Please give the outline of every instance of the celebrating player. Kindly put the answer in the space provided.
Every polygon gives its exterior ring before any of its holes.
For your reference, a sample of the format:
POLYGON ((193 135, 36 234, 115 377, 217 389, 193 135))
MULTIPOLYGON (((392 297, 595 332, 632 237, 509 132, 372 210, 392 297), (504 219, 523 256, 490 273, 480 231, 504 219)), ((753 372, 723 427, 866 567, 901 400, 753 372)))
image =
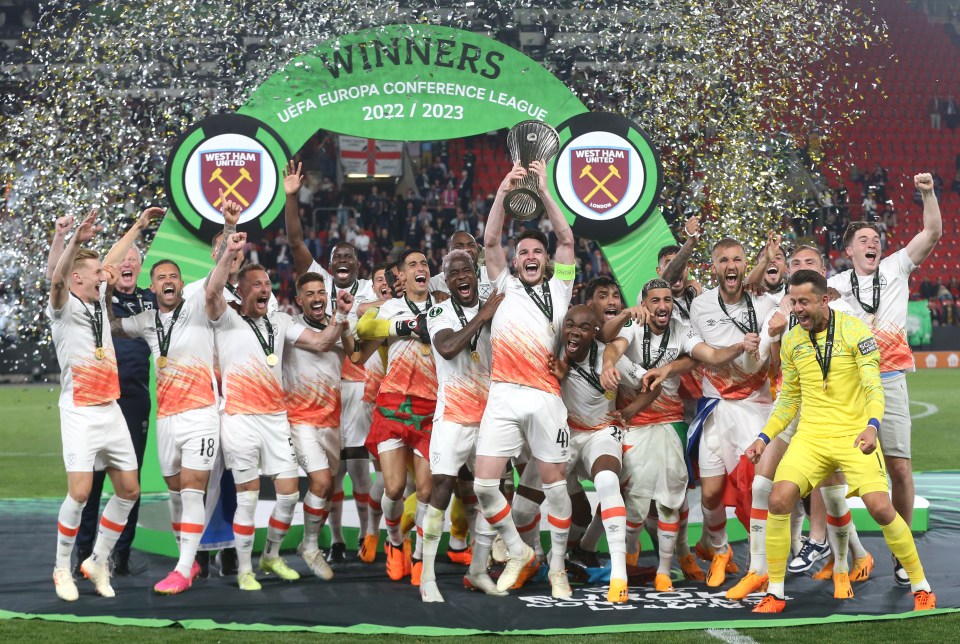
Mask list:
POLYGON ((526 443, 534 459, 528 466, 537 466, 550 509, 551 549, 549 578, 554 598, 569 598, 572 594, 563 564, 572 512, 565 478, 569 447, 569 433, 559 384, 548 366, 557 342, 557 332, 570 301, 574 276, 574 235, 547 187, 546 165, 541 161, 533 161, 530 170, 538 176, 538 190, 557 238, 553 278, 546 279, 548 256, 547 238, 540 231, 526 230, 517 237, 515 264, 517 278, 510 275, 500 237, 505 216, 503 201, 513 183, 525 177, 528 171, 517 164, 506 176, 498 189, 486 226, 484 239, 487 269, 497 291, 504 294, 504 301, 493 318, 491 330, 493 350, 492 383, 478 438, 475 489, 484 515, 501 537, 511 556, 496 586, 503 592, 528 579, 538 568, 535 552, 521 540, 499 485, 507 460, 519 456, 526 443))
POLYGON ((51 331, 61 369, 61 391, 59 401, 64 464, 67 472, 68 493, 59 511, 56 562, 53 574, 57 595, 68 602, 78 600, 78 592, 70 570, 70 558, 84 506, 90 493, 94 469, 106 469, 116 492, 104 509, 92 555, 80 563, 82 573, 93 582, 98 593, 105 597, 113 597, 108 560, 139 494, 137 461, 129 431, 116 401, 120 394, 116 360, 109 323, 105 320, 104 308, 110 305, 101 289, 106 277, 98 255, 79 246, 94 237, 95 209, 83 221, 67 244, 54 269, 49 300, 45 312, 51 321, 51 331))
POLYGON ((886 542, 908 574, 915 598, 915 610, 935 609, 936 599, 925 578, 910 528, 892 506, 878 434, 884 407, 884 394, 879 371, 880 353, 868 326, 853 316, 829 310, 826 279, 817 272, 802 269, 791 276, 789 297, 799 324, 783 335, 782 350, 783 387, 770 418, 745 455, 756 463, 767 444, 790 423, 796 414, 800 414, 798 429, 777 470, 770 498, 766 539, 769 576, 768 593, 753 612, 778 613, 785 609, 784 578, 790 543, 789 514, 799 497, 807 494, 838 467, 843 470, 851 493, 859 496, 875 521, 880 525, 886 542))

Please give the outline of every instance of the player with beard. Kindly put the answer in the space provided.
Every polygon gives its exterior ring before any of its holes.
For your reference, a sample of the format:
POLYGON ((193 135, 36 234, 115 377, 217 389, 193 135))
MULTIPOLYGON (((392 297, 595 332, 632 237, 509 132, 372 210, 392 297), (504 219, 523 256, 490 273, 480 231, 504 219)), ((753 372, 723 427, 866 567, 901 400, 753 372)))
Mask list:
MULTIPOLYGON (((319 549, 318 538, 328 514, 333 492, 333 473, 339 471, 341 406, 340 379, 345 357, 353 353, 354 340, 348 325, 343 325, 343 315, 332 321, 341 328, 342 335, 331 349, 319 355, 294 346, 283 362, 283 383, 286 409, 298 462, 308 476, 309 488, 303 500, 304 534, 298 551, 312 572, 318 577, 329 581, 334 574, 319 549)), ((327 313, 326 293, 322 276, 307 272, 297 279, 297 303, 303 312, 294 318, 295 322, 322 332, 332 325, 327 313)))
MULTIPOLYGON (((437 374, 426 323, 427 313, 432 304, 428 288, 430 273, 426 258, 420 251, 406 250, 399 259, 405 290, 403 298, 387 300, 381 304, 373 320, 367 320, 368 312, 358 324, 357 332, 361 340, 373 340, 386 343, 388 352, 387 368, 376 399, 372 425, 365 445, 373 456, 379 459, 385 487, 382 507, 388 530, 388 541, 385 545, 388 577, 396 581, 407 575, 400 524, 407 477, 407 462, 412 452, 416 485, 417 502, 416 523, 418 534, 422 534, 423 517, 430 498, 431 480, 428 456, 433 418, 437 402, 437 374)), ((413 585, 419 585, 422 566, 419 556, 424 539, 419 539, 410 574, 413 585)))
MULTIPOLYGON (((810 568, 817 559, 828 556, 830 551, 825 532, 829 532, 839 562, 836 568, 837 575, 833 576, 833 566, 828 564, 815 578, 828 579, 834 577, 835 598, 852 598, 851 581, 865 581, 873 568, 873 559, 860 543, 846 500, 846 488, 842 474, 834 473, 827 477, 818 487, 820 494, 811 495, 811 537, 802 547, 793 549, 802 561, 808 562, 797 571, 791 562, 791 572, 802 572, 810 568), (852 572, 847 562, 848 542, 855 558, 852 572), (824 526, 827 522, 824 502, 829 510, 829 526, 824 526), (813 535, 819 535, 820 545, 813 535)), ((741 599, 758 587, 767 577, 765 538, 769 498, 776 470, 797 428, 798 418, 794 419, 766 448, 757 464, 752 489, 751 534, 751 569, 747 576, 725 595, 730 599, 741 599)), ((783 297, 778 311, 771 318, 761 341, 760 355, 763 359, 768 352, 779 352, 780 334, 796 325, 796 318, 790 310, 791 302, 790 297, 783 297)), ((825 265, 819 251, 811 246, 799 246, 790 257, 787 266, 791 274, 801 270, 814 270, 825 277, 825 265)), ((841 300, 832 300, 829 305, 832 310, 851 314, 850 307, 841 300)), ((778 250, 778 239, 774 234, 768 238, 767 253, 771 255, 778 250)), ((803 514, 798 512, 795 528, 798 535, 802 526, 803 514)))
MULTIPOLYGON (((240 269, 237 293, 241 300, 239 313, 228 305, 223 293, 231 264, 242 250, 246 239, 244 232, 228 235, 227 248, 208 279, 205 290, 206 310, 214 328, 225 398, 222 438, 226 464, 232 471, 237 490, 238 507, 233 521, 238 557, 238 585, 243 590, 260 590, 252 568, 251 557, 255 530, 254 517, 259 494, 259 466, 264 475, 274 479, 276 502, 269 523, 266 546, 259 562, 260 571, 276 574, 286 580, 299 579, 298 573, 288 567, 279 555, 280 544, 289 528, 298 497, 298 472, 292 437, 284 403, 282 380, 283 358, 287 345, 321 354, 330 350, 341 336, 353 299, 345 290, 338 295, 338 318, 323 331, 318 332, 300 325, 283 312, 268 313, 272 281, 261 265, 251 264, 240 269)), ((224 212, 238 219, 240 206, 224 198, 224 212)))
POLYGON ((499 486, 508 459, 518 457, 526 444, 533 458, 528 466, 537 467, 550 510, 548 517, 552 545, 548 577, 554 598, 565 599, 573 594, 563 565, 572 513, 565 480, 570 438, 559 384, 548 365, 557 343, 557 332, 570 301, 575 274, 574 235, 547 187, 546 165, 541 161, 533 161, 529 169, 538 177, 538 190, 557 239, 553 277, 547 280, 548 244, 544 234, 536 230, 525 230, 517 238, 514 266, 518 277, 511 276, 500 237, 505 217, 503 200, 515 182, 526 176, 527 170, 516 164, 500 184, 487 222, 484 239, 487 269, 497 291, 504 294, 504 301, 492 320, 491 335, 493 350, 492 383, 478 438, 475 489, 484 516, 500 535, 511 557, 496 585, 501 592, 522 584, 538 569, 535 551, 523 542, 510 514, 510 508, 499 486))
MULTIPOLYGON (((472 234, 459 230, 450 237, 448 245, 448 253, 457 250, 463 250, 470 256, 475 266, 478 280, 478 291, 481 299, 486 300, 491 294, 493 290, 486 267, 479 265, 479 245, 472 234)), ((445 274, 441 272, 430 279, 430 291, 434 294, 440 293, 449 295, 445 274)))
MULTIPOLYGON (((691 458, 698 458, 704 526, 709 540, 709 547, 698 546, 712 561, 705 583, 712 588, 721 585, 732 562, 732 552, 727 541, 725 505, 733 505, 741 522, 749 531, 753 466, 741 456, 752 441, 751 433, 765 422, 773 405, 768 374, 768 360, 758 360, 755 352, 748 352, 724 366, 704 368, 703 385, 705 401, 692 425, 688 445, 691 458)), ((745 341, 746 336, 755 336, 767 323, 778 305, 768 296, 753 297, 744 291, 745 255, 742 245, 734 239, 726 238, 716 243, 712 250, 713 268, 720 286, 705 291, 695 299, 691 308, 691 325, 694 332, 712 347, 727 347, 745 341)))
MULTIPOLYGON (((893 505, 908 525, 912 525, 914 494, 910 443, 911 425, 905 372, 916 369, 905 331, 909 296, 909 274, 930 255, 942 234, 942 216, 934 190, 933 179, 929 173, 920 173, 913 178, 923 202, 923 229, 902 249, 882 259, 880 232, 875 225, 863 222, 853 222, 843 237, 846 256, 852 260, 853 268, 831 277, 829 283, 851 307, 857 316, 871 327, 880 349, 881 360, 880 371, 886 397, 886 405, 879 438, 891 480, 893 505)), ((902 565, 895 562, 895 577, 898 584, 907 585, 909 581, 902 565)))
POLYGON ((914 610, 934 610, 937 601, 925 577, 910 528, 892 505, 878 437, 880 420, 884 412, 884 392, 879 372, 880 352, 868 326, 856 317, 833 311, 828 307, 827 280, 815 271, 801 270, 791 275, 789 296, 798 324, 784 334, 782 347, 783 387, 771 416, 745 455, 755 463, 762 455, 766 445, 800 413, 799 427, 777 471, 769 502, 768 530, 766 535, 770 577, 767 595, 753 610, 759 613, 781 613, 785 608, 784 580, 790 544, 789 514, 796 501, 838 468, 844 472, 852 495, 858 495, 873 518, 881 527, 886 543, 907 571, 914 595, 914 610))
MULTIPOLYGON (((158 594, 177 594, 190 588, 200 568, 195 559, 205 524, 204 497, 210 473, 219 454, 220 424, 216 398, 214 335, 205 311, 204 298, 196 297, 184 301, 183 284, 179 266, 171 260, 160 260, 151 267, 151 290, 157 296, 158 309, 126 318, 110 317, 112 333, 121 337, 141 338, 147 342, 153 355, 157 390, 157 441, 160 469, 169 490, 171 522, 181 553, 174 571, 153 587, 158 594)), ((112 289, 116 277, 113 273, 107 287, 112 289)))
POLYGON ((84 506, 90 493, 94 470, 106 469, 116 492, 103 510, 97 538, 90 556, 80 563, 81 572, 94 583, 97 593, 105 597, 113 597, 108 560, 139 494, 137 461, 132 441, 117 400, 120 394, 116 357, 109 323, 105 323, 103 309, 109 304, 101 287, 106 277, 97 254, 79 246, 95 237, 95 209, 81 223, 59 257, 52 275, 49 300, 44 312, 51 321, 51 332, 61 370, 59 406, 64 465, 67 473, 68 494, 58 510, 56 560, 53 577, 58 597, 66 601, 78 600, 78 591, 70 570, 70 559, 84 506))
MULTIPOLYGON (((561 329, 562 357, 555 364, 554 374, 561 381, 561 396, 568 412, 567 419, 570 430, 570 459, 568 463, 568 476, 592 480, 599 497, 598 510, 606 536, 610 555, 611 569, 607 600, 612 603, 625 603, 629 597, 626 564, 626 509, 620 488, 623 426, 615 415, 614 389, 607 390, 601 385, 599 376, 604 354, 604 345, 596 341, 600 319, 592 307, 577 304, 567 312, 561 329)), ((639 384, 636 365, 622 358, 616 365, 631 384, 639 384)))
MULTIPOLYGON (((627 428, 624 438, 623 473, 621 477, 628 490, 628 535, 636 542, 636 531, 644 521, 651 502, 655 502, 659 518, 657 534, 660 558, 655 584, 657 591, 671 591, 670 570, 680 529, 680 512, 685 503, 688 477, 685 453, 687 428, 683 420, 683 406, 679 395, 680 373, 693 367, 693 363, 683 355, 715 368, 721 368, 746 352, 757 350, 760 335, 748 332, 741 340, 723 348, 714 348, 702 340, 688 323, 673 315, 673 293, 670 285, 661 278, 646 282, 641 292, 641 304, 649 313, 646 324, 628 322, 614 341, 607 345, 603 355, 601 383, 606 389, 619 392, 618 406, 627 428), (642 378, 649 383, 640 389, 621 381, 623 374, 618 362, 624 357, 648 372, 642 378), (644 393, 659 388, 660 394, 651 401, 644 393)), ((697 579, 699 569, 688 547, 678 553, 682 570, 687 578, 697 579)))
MULTIPOLYGON (((443 272, 451 298, 430 309, 427 322, 435 357, 438 383, 437 402, 430 444, 430 467, 432 478, 430 501, 423 520, 423 571, 419 588, 424 602, 442 602, 443 598, 437 587, 434 564, 444 522, 444 515, 462 468, 473 469, 477 433, 489 390, 491 354, 489 323, 503 298, 495 293, 485 301, 479 297, 476 267, 472 257, 466 250, 451 250, 444 259, 443 272)), ((501 594, 487 573, 486 564, 495 533, 480 514, 472 561, 476 563, 465 577, 464 584, 491 594, 501 594)))
POLYGON ((761 285, 764 292, 768 294, 779 304, 785 293, 786 280, 787 254, 780 242, 781 236, 772 231, 768 234, 768 244, 759 251, 754 267, 748 275, 745 281, 748 284, 756 283, 761 285))
MULTIPOLYGON (((369 456, 364 446, 371 420, 368 407, 362 403, 365 379, 363 366, 346 359, 343 365, 341 390, 342 402, 342 442, 341 465, 336 474, 333 502, 328 520, 332 536, 332 542, 328 559, 332 564, 345 562, 345 546, 342 530, 343 480, 346 474, 350 474, 363 535, 368 519, 368 501, 371 484, 369 473, 369 456)), ((325 290, 329 295, 326 314, 332 316, 338 291, 347 290, 358 304, 377 300, 370 280, 357 278, 360 265, 356 248, 346 242, 337 243, 331 251, 329 272, 321 267, 305 244, 299 214, 298 194, 303 180, 302 165, 290 160, 283 170, 286 199, 284 212, 287 237, 294 260, 295 271, 299 276, 309 271, 323 276, 325 290)))

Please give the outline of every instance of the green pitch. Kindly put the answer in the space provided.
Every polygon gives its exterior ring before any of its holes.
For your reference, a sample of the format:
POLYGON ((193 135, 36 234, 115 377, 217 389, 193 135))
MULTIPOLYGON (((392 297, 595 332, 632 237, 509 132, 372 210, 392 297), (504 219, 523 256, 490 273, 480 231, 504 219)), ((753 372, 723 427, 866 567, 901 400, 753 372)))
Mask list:
MULTIPOLYGON (((58 387, 9 385, 0 387, 0 469, 0 498, 63 497, 66 489, 61 453, 57 407, 58 387)), ((960 415, 960 398, 955 397, 957 374, 954 370, 924 370, 907 376, 912 405, 914 466, 916 470, 956 469, 960 459, 960 443, 951 439, 954 422, 960 415)), ((54 640, 77 642, 124 642, 132 640, 164 642, 218 642, 228 638, 232 642, 292 642, 300 639, 303 634, 289 633, 202 631, 167 628, 163 629, 0 619, 0 640, 7 642, 54 640)), ((838 640, 850 642, 909 641, 953 641, 960 630, 960 615, 944 615, 917 619, 898 619, 842 625, 752 629, 738 632, 760 643, 838 640)), ((634 633, 627 636, 630 641, 687 642, 694 638, 698 641, 714 641, 737 636, 733 631, 725 631, 714 638, 707 632, 698 633, 682 632, 634 633)), ((424 638, 388 636, 347 636, 325 635, 325 641, 420 641, 424 638)), ((562 641, 593 642, 624 641, 624 635, 557 638, 562 641)), ((481 642, 490 638, 458 638, 481 642)), ((543 638, 521 637, 521 641, 543 638)))

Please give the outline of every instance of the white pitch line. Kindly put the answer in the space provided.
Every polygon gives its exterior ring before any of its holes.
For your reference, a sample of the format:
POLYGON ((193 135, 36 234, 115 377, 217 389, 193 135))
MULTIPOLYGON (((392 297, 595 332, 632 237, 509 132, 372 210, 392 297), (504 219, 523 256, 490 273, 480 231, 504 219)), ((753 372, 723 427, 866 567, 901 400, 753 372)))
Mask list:
POLYGON ((914 420, 931 416, 937 414, 939 411, 938 407, 934 404, 911 400, 910 403, 914 405, 918 405, 923 407, 923 411, 918 414, 911 414, 911 419, 914 420))
POLYGON ((734 629, 707 629, 705 633, 714 638, 729 644, 757 644, 756 640, 747 635, 742 634, 734 629))

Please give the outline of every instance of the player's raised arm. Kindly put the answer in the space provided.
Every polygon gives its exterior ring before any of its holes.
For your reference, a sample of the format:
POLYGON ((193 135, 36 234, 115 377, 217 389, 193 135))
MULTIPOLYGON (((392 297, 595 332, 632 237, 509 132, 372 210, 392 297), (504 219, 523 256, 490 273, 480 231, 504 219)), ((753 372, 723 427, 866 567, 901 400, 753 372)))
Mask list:
POLYGON ((149 207, 143 211, 138 219, 130 228, 110 249, 104 259, 102 263, 114 266, 119 266, 124 260, 128 252, 133 246, 136 240, 143 231, 148 227, 155 218, 161 218, 166 212, 164 208, 156 207, 149 207))
MULTIPOLYGON (((108 264, 103 264, 102 269, 106 276, 106 301, 110 303, 115 286, 119 279, 120 275, 118 268, 116 266, 108 264)), ((116 317, 114 309, 111 305, 105 307, 111 331, 112 337, 129 337, 123 327, 123 319, 116 317)))
POLYGON ((928 173, 921 173, 914 176, 915 185, 920 191, 923 203, 923 229, 906 245, 906 251, 913 264, 918 265, 928 257, 935 245, 942 235, 942 217, 938 201, 935 194, 932 176, 928 173))
POLYGON ((677 253, 670 261, 664 269, 660 277, 669 284, 673 284, 680 279, 692 255, 694 249, 701 236, 701 231, 698 217, 689 217, 685 223, 684 230, 687 238, 677 253))
POLYGON ((221 213, 224 218, 224 230, 219 244, 214 253, 215 259, 218 262, 226 251, 229 243, 229 237, 237 232, 237 227, 241 212, 241 208, 239 203, 228 200, 221 189, 219 192, 219 197, 221 205, 221 213))
MULTIPOLYGON (((571 228, 548 188, 546 164, 540 160, 531 162, 530 169, 537 175, 539 194, 550 222, 557 237, 557 247, 554 256, 555 265, 561 265, 572 266, 575 262, 575 239, 571 228)), ((573 281, 575 274, 564 275, 558 274, 559 279, 566 281, 573 281)))
POLYGON ((600 381, 605 390, 616 391, 621 379, 622 375, 617 368, 616 365, 630 344, 625 338, 617 337, 606 345, 602 358, 602 369, 600 377, 600 381))
POLYGON ((782 237, 779 233, 771 230, 768 234, 767 242, 764 248, 764 252, 760 254, 755 265, 751 270, 744 280, 745 284, 758 285, 762 284, 767 269, 770 263, 773 262, 780 248, 782 237))
POLYGON ((501 241, 502 230, 506 214, 503 203, 507 193, 511 190, 512 185, 526 176, 526 170, 518 164, 513 167, 500 184, 489 214, 484 232, 484 242, 486 266, 490 282, 494 282, 506 268, 506 256, 501 241))
POLYGON ((209 319, 215 321, 222 316, 227 306, 226 300, 223 294, 229 275, 230 267, 237 253, 241 253, 246 242, 247 233, 234 233, 229 235, 223 235, 226 242, 224 250, 220 256, 216 265, 208 276, 205 284, 206 310, 209 319))
POLYGON ((88 214, 64 248, 63 252, 60 256, 54 271, 50 291, 50 302, 53 309, 58 310, 63 308, 69 295, 70 276, 76 256, 81 244, 92 239, 95 233, 94 221, 98 212, 94 207, 88 214))
POLYGON ((298 195, 303 181, 302 168, 302 163, 295 164, 291 159, 283 170, 283 185, 286 196, 284 211, 285 224, 288 243, 294 258, 294 267, 297 274, 302 274, 308 271, 314 260, 304 241, 302 226, 299 215, 299 206, 298 195))
POLYGON ((59 217, 56 221, 54 236, 51 243, 45 275, 46 280, 48 284, 53 280, 57 264, 64 250, 66 242, 66 235, 72 229, 74 221, 74 217, 68 216, 59 217))

